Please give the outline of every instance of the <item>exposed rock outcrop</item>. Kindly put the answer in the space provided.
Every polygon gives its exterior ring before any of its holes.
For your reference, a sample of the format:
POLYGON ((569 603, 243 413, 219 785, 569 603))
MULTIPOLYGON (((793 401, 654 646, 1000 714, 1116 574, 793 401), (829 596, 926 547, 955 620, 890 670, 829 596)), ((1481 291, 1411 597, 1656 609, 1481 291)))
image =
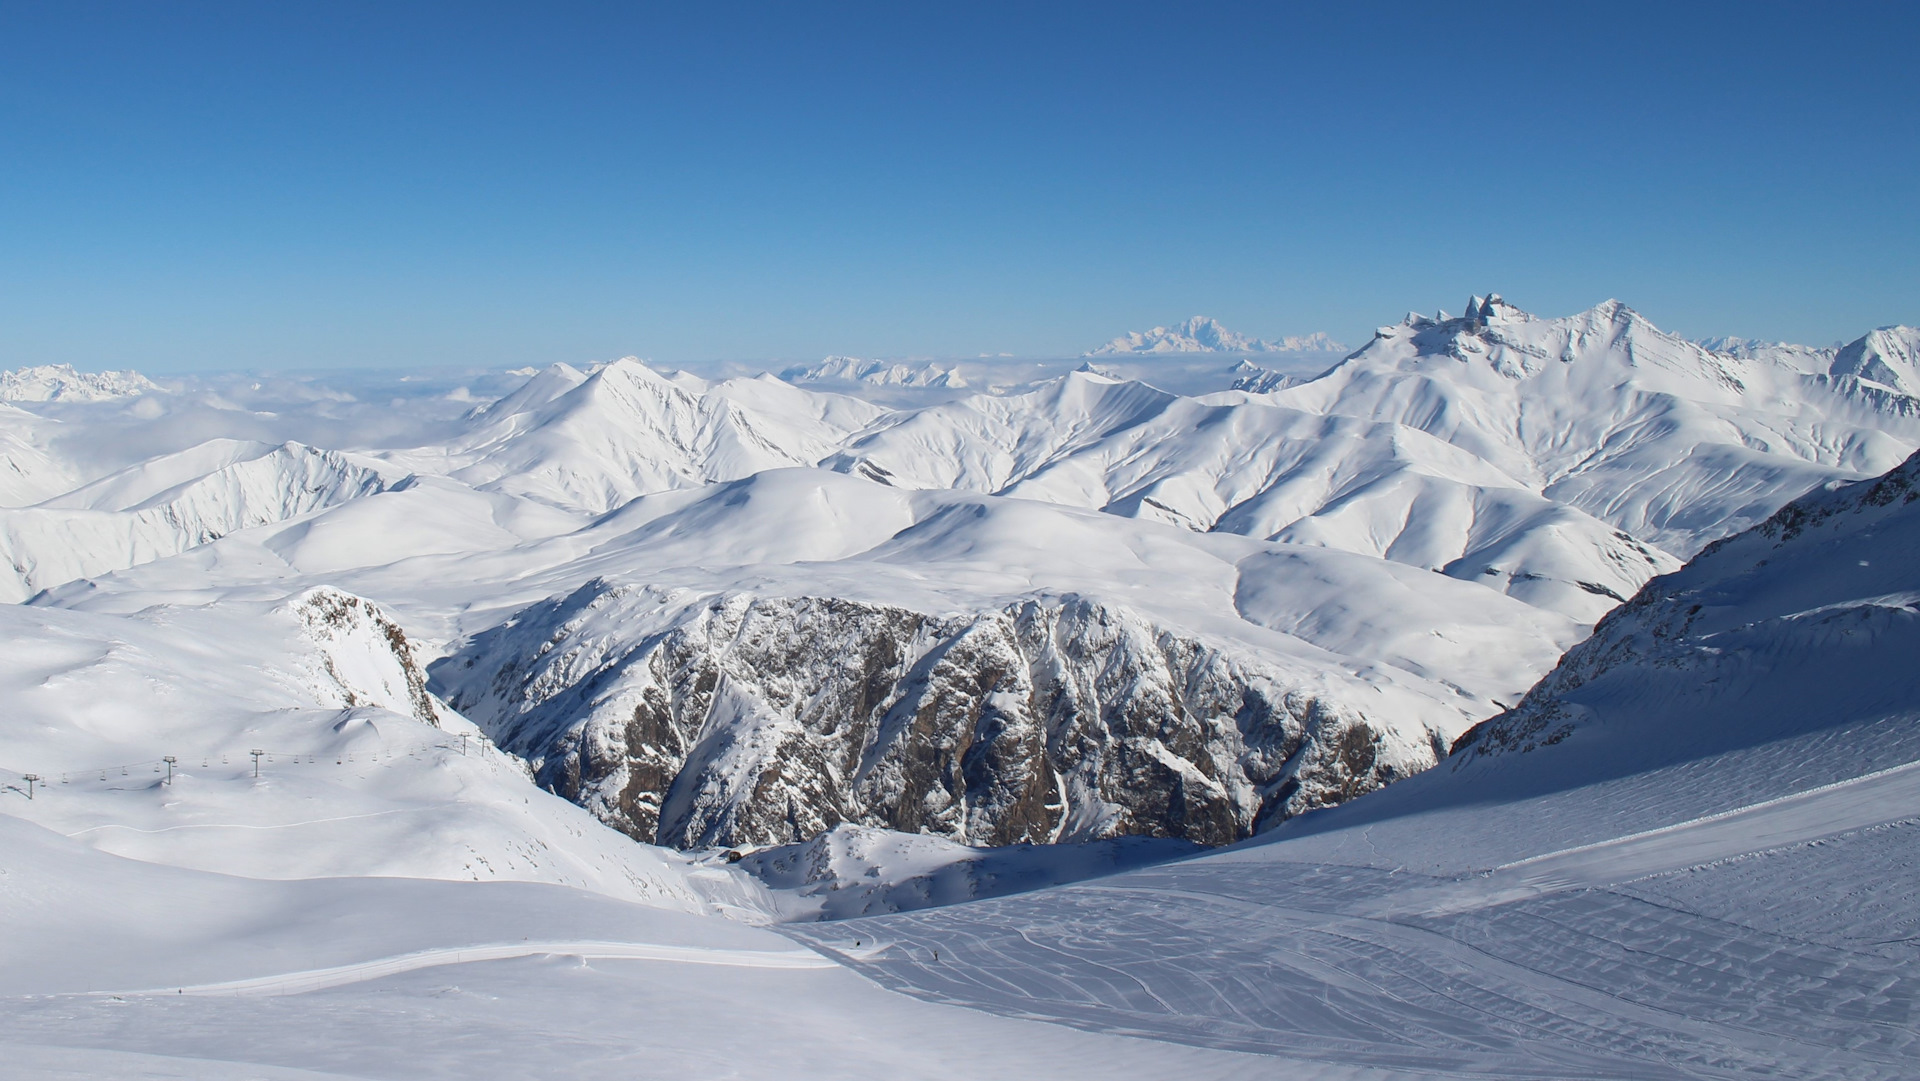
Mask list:
POLYGON ((1390 738, 1320 686, 1253 653, 1155 625, 1136 613, 1075 595, 1020 601, 989 611, 936 615, 838 598, 684 594, 596 579, 570 595, 533 606, 432 669, 451 705, 483 725, 498 744, 531 761, 542 783, 638 839, 681 847, 794 843, 846 822, 940 835, 980 846, 1146 834, 1225 844, 1302 811, 1346 799, 1433 764, 1433 744, 1390 738))
POLYGON ((440 716, 422 671, 414 659, 411 644, 399 625, 375 603, 338 589, 321 587, 307 591, 287 603, 284 609, 295 618, 315 648, 314 664, 306 674, 312 690, 321 700, 345 707, 378 706, 439 726, 440 716))

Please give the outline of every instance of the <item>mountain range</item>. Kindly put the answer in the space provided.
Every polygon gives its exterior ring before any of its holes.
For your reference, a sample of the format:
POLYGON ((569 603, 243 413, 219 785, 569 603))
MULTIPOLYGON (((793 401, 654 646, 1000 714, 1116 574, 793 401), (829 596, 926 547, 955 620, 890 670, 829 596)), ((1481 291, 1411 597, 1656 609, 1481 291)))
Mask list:
MULTIPOLYGON (((1888 469, 1920 444, 1911 328, 1880 329, 1832 353, 1717 352, 1663 332, 1617 301, 1565 319, 1538 319, 1493 296, 1472 298, 1463 316, 1410 316, 1314 379, 1189 397, 1088 369, 954 398, 952 382, 895 380, 942 397, 886 407, 818 385, 821 371, 714 380, 622 362, 541 370, 428 445, 331 449, 215 438, 132 463, 0 516, 13 598, 82 608, 273 579, 375 595, 430 629, 439 692, 559 791, 640 840, 684 846, 793 843, 846 821, 996 845, 1144 834, 1223 844, 1431 767, 1465 730, 1515 700, 1589 624, 1717 538, 1762 521, 1803 490, 1888 469)), ((8 434, 35 453, 16 472, 78 480, 83 465, 58 453, 86 419, 23 414, 8 434)), ((169 392, 154 390, 152 420, 114 420, 152 430, 167 423, 169 392)), ((835 378, 888 371, 846 362, 835 378)))
POLYGON ((1088 352, 1087 356, 1103 356, 1137 354, 1198 353, 1343 352, 1348 348, 1320 332, 1299 336, 1288 336, 1276 341, 1253 338, 1225 328, 1215 319, 1205 316, 1195 316, 1171 326, 1156 326, 1146 332, 1128 332, 1088 352))
POLYGON ((631 1068, 635 1034, 673 1070, 784 1076, 796 1053, 843 1065, 853 1047, 918 1071, 1056 1076, 1438 1075, 1528 1078, 1904 1077, 1914 1049, 1919 733, 1913 670, 1920 504, 1920 329, 1885 326, 1832 349, 1669 335, 1620 302, 1544 319, 1489 294, 1457 314, 1409 315, 1345 356, 1210 369, 1204 391, 1162 361, 1002 362, 980 371, 835 358, 774 373, 713 377, 626 360, 507 373, 148 379, 35 368, 0 381, 0 620, 0 834, 0 1042, 22 1070, 227 1077, 471 1073, 473 1044, 525 1075, 631 1068), (740 1042, 730 1020, 744 1008, 786 1027, 740 1042))

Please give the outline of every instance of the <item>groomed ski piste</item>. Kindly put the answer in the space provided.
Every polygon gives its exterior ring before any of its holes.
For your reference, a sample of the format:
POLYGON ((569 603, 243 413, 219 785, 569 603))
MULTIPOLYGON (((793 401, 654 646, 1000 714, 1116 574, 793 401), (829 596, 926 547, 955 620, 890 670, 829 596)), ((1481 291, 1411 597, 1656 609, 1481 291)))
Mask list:
MULTIPOLYGON (((1196 454, 1216 424, 1266 424, 1280 407, 1238 390, 1203 403, 1096 376, 887 413, 760 384, 705 394, 709 436, 774 400, 811 433, 745 474, 651 479, 573 449, 588 379, 550 372, 467 420, 441 419, 433 447, 376 447, 341 436, 369 416, 240 417, 274 439, 112 465, 47 433, 144 431, 111 395, 165 395, 118 375, 99 401, 0 418, 41 457, 9 481, 41 488, 9 526, 26 603, 0 607, 0 1073, 26 1078, 982 1078, 1908 1078, 1920 1047, 1920 485, 1895 387, 1846 375, 1848 351, 1802 351, 1757 371, 1657 338, 1617 307, 1545 322, 1479 299, 1468 322, 1409 319, 1331 375, 1274 391, 1311 416, 1389 425, 1339 445, 1349 465, 1391 447, 1425 456, 1411 474, 1368 466, 1300 532, 1224 529, 1278 498, 1223 478, 1246 463, 1196 454), (658 596, 697 611, 729 591, 970 618, 1051 589, 1134 611, 1162 638, 1245 652, 1239 673, 1329 668, 1324 697, 1367 709, 1368 723, 1446 734, 1431 769, 1288 816, 1227 847, 1112 835, 991 849, 849 819, 819 834, 682 849, 644 844, 607 827, 617 809, 537 785, 539 748, 502 749, 504 703, 575 703, 580 724, 638 701, 595 691, 645 685, 616 664, 677 624, 658 596), (1747 451, 1711 450, 1585 401, 1612 461, 1556 474, 1580 449, 1526 444, 1531 422, 1501 429, 1491 371, 1592 361, 1537 345, 1642 336, 1628 355, 1668 384, 1632 406, 1695 428, 1740 427, 1747 451), (1463 556, 1485 537, 1463 526, 1439 562, 1433 530, 1390 543, 1341 517, 1336 504, 1391 518, 1384 476, 1455 506, 1537 507, 1504 555, 1463 556), (1250 509, 1184 526, 1123 497, 1144 452, 1201 509, 1197 469, 1250 509), (936 427, 978 451, 1007 433, 1034 461, 925 454, 913 484, 901 456, 936 427), (474 679, 518 626, 550 643, 539 665, 474 679), (587 591, 588 617, 544 625, 534 618, 587 583, 624 573, 654 589, 587 591), (1713 409, 1682 393, 1702 355, 1745 382, 1713 409), (1627 603, 1593 608, 1595 567, 1616 575, 1627 603), (447 701, 465 681, 501 690, 468 714, 447 701), (1415 421, 1481 457, 1450 459, 1415 421), (1087 430, 1086 405, 1131 410, 1087 430), (285 450, 332 433, 341 451, 285 450)), ((791 737, 805 719, 735 652, 718 665, 737 689, 704 733, 791 737)), ((1313 468, 1280 454, 1271 483, 1294 493, 1313 468)), ((1061 804, 1120 793, 1056 784, 1061 804)), ((841 798, 794 781, 781 799, 841 798)), ((205 404, 155 405, 204 422, 205 404)))

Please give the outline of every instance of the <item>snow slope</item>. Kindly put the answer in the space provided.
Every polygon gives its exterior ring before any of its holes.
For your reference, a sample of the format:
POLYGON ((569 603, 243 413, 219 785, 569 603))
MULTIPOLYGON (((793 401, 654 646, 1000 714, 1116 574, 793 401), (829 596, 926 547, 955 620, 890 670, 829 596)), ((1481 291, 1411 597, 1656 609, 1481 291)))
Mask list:
POLYGON ((1294 819, 1259 840, 1226 851, 1068 887, 944 908, 788 929, 891 988, 925 999, 1204 1046, 1457 1076, 1546 1078, 1909 1077, 1920 1025, 1920 848, 1920 690, 1913 665, 1920 566, 1920 457, 1882 478, 1813 494, 1653 583, 1609 618, 1514 710, 1476 729, 1446 766, 1345 805, 1294 819))
POLYGON ((630 357, 586 375, 561 365, 535 376, 523 389, 480 412, 475 427, 446 446, 392 457, 414 471, 440 472, 478 488, 538 499, 565 508, 600 514, 642 494, 744 477, 768 468, 811 464, 828 454, 846 435, 870 422, 881 410, 857 399, 799 389, 771 376, 684 387, 630 357))
POLYGON ((370 875, 555 882, 627 899, 704 911, 707 907, 678 866, 603 830, 580 810, 532 787, 520 765, 491 749, 471 724, 429 698, 405 634, 379 607, 337 590, 314 590, 268 609, 233 601, 210 607, 160 607, 129 618, 17 606, 0 608, 7 662, 4 755, 7 812, 106 852, 170 866, 272 879, 370 875), (29 801, 20 778, 29 772, 42 778, 29 801), (256 780, 250 751, 266 751, 256 780))
POLYGON ((1374 419, 1413 427, 1462 448, 1556 502, 1580 509, 1644 541, 1685 557, 1716 538, 1761 521, 1786 500, 1825 480, 1880 473, 1898 463, 1920 443, 1920 401, 1841 369, 1811 375, 1773 356, 1745 358, 1708 350, 1662 331, 1616 300, 1564 319, 1539 319, 1495 297, 1473 299, 1465 317, 1438 319, 1416 316, 1380 331, 1372 342, 1321 379, 1277 393, 1275 402, 1308 411, 1374 419))
POLYGON ((971 398, 890 418, 852 441, 828 466, 897 486, 998 492, 1166 522, 1201 531, 1219 531, 1340 548, 1395 560, 1499 588, 1548 609, 1590 621, 1653 575, 1677 566, 1674 558, 1583 512, 1554 501, 1474 453, 1408 425, 1297 409, 1246 396, 1231 400, 1187 398, 1090 373, 1075 373, 1021 395, 971 398))

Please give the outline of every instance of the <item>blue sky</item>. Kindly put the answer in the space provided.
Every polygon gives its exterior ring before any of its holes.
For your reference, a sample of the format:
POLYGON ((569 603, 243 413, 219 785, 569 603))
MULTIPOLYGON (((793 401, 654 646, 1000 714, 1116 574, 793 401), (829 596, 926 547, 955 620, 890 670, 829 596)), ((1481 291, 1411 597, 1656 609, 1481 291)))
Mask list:
POLYGON ((1669 329, 1829 342, 1886 323, 1920 321, 1920 74, 1910 49, 1920 22, 1913 4, 1301 5, 395 5, 334 3, 0 4, 0 366, 62 361, 84 367, 219 368, 546 363, 638 354, 665 362, 853 355, 1071 354, 1119 333, 1203 312, 1257 336, 1324 331, 1354 342, 1410 309, 1459 308, 1469 292, 1497 290, 1532 311, 1561 315, 1618 296, 1669 329))

